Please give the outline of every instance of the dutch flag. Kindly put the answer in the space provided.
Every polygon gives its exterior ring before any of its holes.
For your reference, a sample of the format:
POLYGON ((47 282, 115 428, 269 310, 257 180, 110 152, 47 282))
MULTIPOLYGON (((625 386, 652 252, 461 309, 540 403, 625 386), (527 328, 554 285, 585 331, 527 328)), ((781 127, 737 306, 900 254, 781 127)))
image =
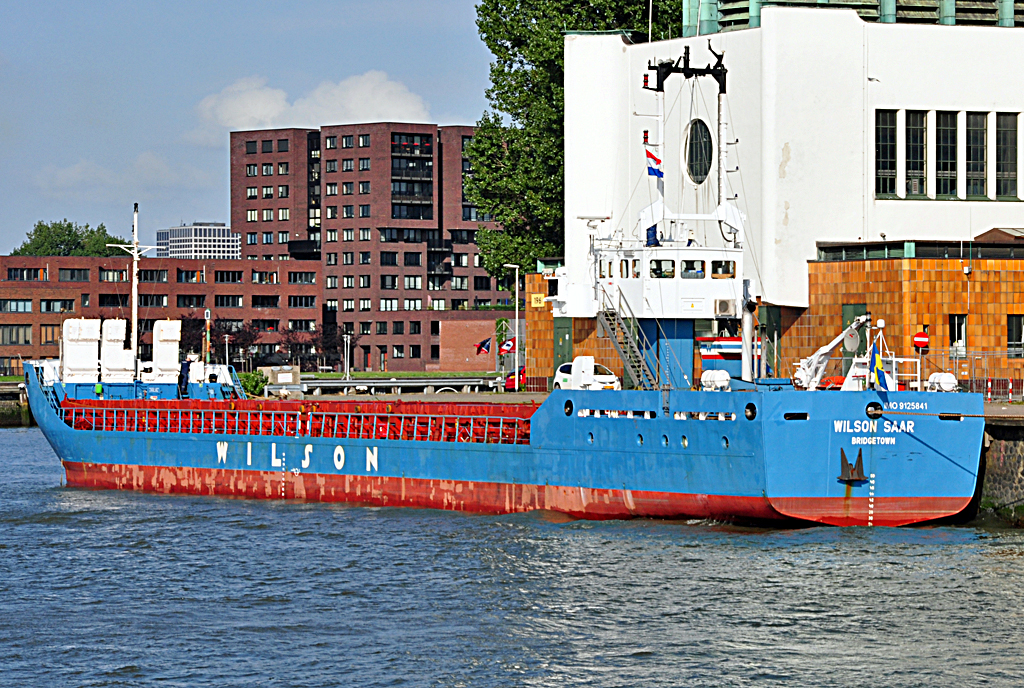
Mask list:
POLYGON ((648 175, 660 178, 663 178, 663 173, 657 166, 661 166, 661 160, 649 151, 651 150, 646 150, 646 154, 648 167, 648 175))

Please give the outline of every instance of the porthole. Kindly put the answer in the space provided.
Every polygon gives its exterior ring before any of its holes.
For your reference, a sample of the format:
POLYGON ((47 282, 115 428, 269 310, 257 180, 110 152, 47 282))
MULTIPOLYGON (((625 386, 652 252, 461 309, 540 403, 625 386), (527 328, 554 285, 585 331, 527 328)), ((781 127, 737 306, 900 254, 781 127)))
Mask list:
POLYGON ((748 403, 745 408, 745 416, 748 420, 752 421, 756 418, 757 412, 756 405, 752 403, 748 403))
POLYGON ((594 442, 594 437, 593 433, 588 433, 588 438, 587 440, 589 444, 593 444, 594 442))
POLYGON ((722 448, 724 449, 728 449, 729 447, 729 441, 727 437, 723 435, 722 440, 722 448))
POLYGON ((687 145, 687 172, 693 182, 698 185, 704 182, 709 174, 713 156, 713 145, 710 130, 702 120, 694 119, 690 124, 687 145))
POLYGON ((663 435, 662 438, 662 445, 663 447, 667 447, 669 443, 669 441, 667 435, 663 435))
POLYGON ((868 418, 873 419, 877 419, 881 417, 883 412, 883 408, 878 402, 872 402, 867 405, 866 410, 866 414, 868 418))
POLYGON ((566 400, 564 407, 564 411, 566 416, 571 416, 573 409, 573 405, 571 400, 566 400))
POLYGON ((681 445, 684 449, 688 447, 688 440, 687 438, 684 434, 681 438, 681 445))
POLYGON ((643 436, 641 434, 637 434, 636 442, 638 446, 642 446, 644 442, 643 436))

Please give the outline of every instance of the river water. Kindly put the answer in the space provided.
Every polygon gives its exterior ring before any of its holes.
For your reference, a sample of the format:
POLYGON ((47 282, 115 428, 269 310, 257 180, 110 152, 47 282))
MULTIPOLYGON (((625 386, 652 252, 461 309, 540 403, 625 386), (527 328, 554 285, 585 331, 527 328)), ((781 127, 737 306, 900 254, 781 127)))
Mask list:
POLYGON ((984 527, 893 529, 753 529, 705 523, 552 521, 536 515, 493 517, 440 512, 81 491, 62 487, 60 466, 38 429, 0 431, 0 684, 15 686, 721 686, 725 685, 854 686, 1021 685, 1024 680, 1024 534, 984 527))

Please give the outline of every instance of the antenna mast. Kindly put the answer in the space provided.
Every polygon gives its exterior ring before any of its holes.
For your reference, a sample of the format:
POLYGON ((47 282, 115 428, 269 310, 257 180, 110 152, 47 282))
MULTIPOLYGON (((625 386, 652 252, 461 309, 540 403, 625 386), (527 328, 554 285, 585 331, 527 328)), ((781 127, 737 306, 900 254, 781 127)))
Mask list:
POLYGON ((134 203, 132 241, 131 245, 117 244, 107 244, 108 247, 119 248, 126 251, 133 258, 132 271, 132 283, 131 306, 132 312, 131 335, 131 346, 136 378, 138 374, 138 287, 139 283, 138 272, 138 264, 140 256, 145 252, 157 248, 152 246, 140 246, 138 239, 138 203, 134 203))

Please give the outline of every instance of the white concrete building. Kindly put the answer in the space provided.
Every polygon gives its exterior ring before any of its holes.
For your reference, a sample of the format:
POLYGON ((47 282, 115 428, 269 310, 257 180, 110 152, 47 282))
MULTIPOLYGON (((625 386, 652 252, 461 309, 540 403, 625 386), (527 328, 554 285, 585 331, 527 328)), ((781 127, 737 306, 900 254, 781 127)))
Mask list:
POLYGON ((157 258, 205 259, 229 259, 236 260, 241 258, 241 241, 240 234, 234 233, 223 223, 214 223, 195 222, 191 224, 157 231, 157 258))
MULTIPOLYGON (((807 261, 817 258, 819 242, 968 240, 993 228, 1024 228, 1024 191, 1017 177, 1024 166, 1024 147, 1019 140, 1024 110, 1024 82, 1017 73, 1024 62, 1024 31, 1014 28, 866 23, 851 10, 764 7, 759 28, 636 45, 618 35, 568 35, 565 39, 565 277, 560 281, 555 316, 592 318, 600 305, 601 269, 620 278, 619 263, 602 266, 602 251, 619 243, 643 252, 647 227, 640 214, 658 200, 657 177, 648 175, 645 149, 663 161, 665 212, 656 216, 659 242, 681 250, 690 241, 718 250, 729 246, 717 220, 671 220, 673 215, 713 214, 718 206, 718 84, 710 77, 668 76, 664 96, 664 138, 659 139, 656 94, 643 88, 645 73, 653 86, 657 75, 647 65, 680 58, 689 45, 692 67, 716 62, 708 47, 723 53, 728 75, 723 114, 726 146, 724 197, 743 214, 742 257, 735 262, 749 283, 750 295, 773 305, 808 307, 807 261)), ((683 317, 676 302, 690 297, 673 293, 671 311, 636 313, 637 317, 683 317)), ((642 262, 642 281, 653 277, 642 262)))

